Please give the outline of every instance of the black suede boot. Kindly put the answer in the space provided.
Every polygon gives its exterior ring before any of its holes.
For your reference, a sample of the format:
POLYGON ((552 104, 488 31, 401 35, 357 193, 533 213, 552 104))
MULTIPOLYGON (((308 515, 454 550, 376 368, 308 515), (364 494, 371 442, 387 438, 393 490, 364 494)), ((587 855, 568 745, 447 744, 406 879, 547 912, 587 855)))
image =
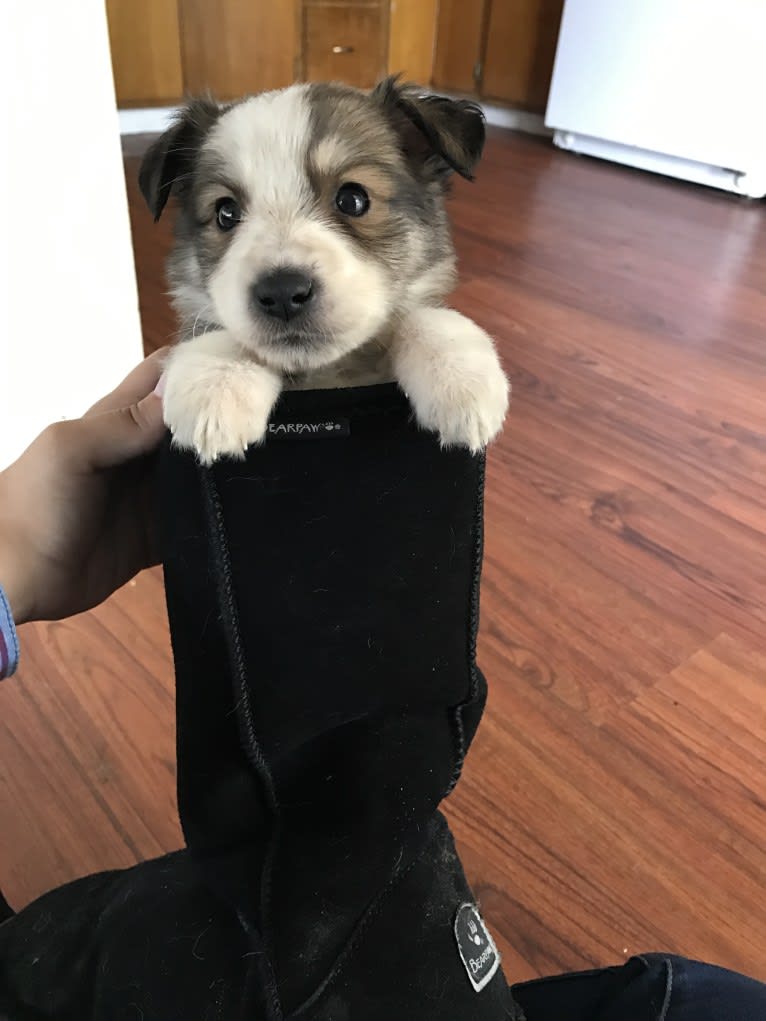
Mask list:
POLYGON ((54 891, 0 927, 0 1014, 11 1018, 282 1021, 495 1021, 518 1017, 493 943, 475 907, 439 804, 454 785, 483 709, 485 685, 475 663, 482 528, 483 461, 462 450, 440 451, 437 438, 414 427, 406 400, 393 385, 353 390, 284 393, 263 446, 249 452, 246 460, 200 469, 190 455, 167 450, 162 467, 166 585, 177 676, 179 808, 188 850, 125 871, 93 877, 54 891))

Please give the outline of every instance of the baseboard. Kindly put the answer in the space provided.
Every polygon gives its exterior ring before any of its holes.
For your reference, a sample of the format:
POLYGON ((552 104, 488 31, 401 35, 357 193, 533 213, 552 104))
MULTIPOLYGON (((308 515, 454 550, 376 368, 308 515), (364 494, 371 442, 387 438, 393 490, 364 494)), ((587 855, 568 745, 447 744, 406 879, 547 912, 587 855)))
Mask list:
POLYGON ((118 111, 120 135, 160 133, 168 127, 173 116, 179 108, 175 107, 155 107, 151 108, 122 109, 118 111))
POLYGON ((659 174, 728 191, 754 199, 763 198, 766 194, 766 171, 759 173, 748 173, 701 163, 568 131, 556 130, 554 134, 554 143, 557 147, 578 153, 604 159, 659 174))
POLYGON ((481 103, 488 124, 520 132, 549 138, 553 136, 553 130, 545 126, 543 115, 523 110, 491 104, 481 103))

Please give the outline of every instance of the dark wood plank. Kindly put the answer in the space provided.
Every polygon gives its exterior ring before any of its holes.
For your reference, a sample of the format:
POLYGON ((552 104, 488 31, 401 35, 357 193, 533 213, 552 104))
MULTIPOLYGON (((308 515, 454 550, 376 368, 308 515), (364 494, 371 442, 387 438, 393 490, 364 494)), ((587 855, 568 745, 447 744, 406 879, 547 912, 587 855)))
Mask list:
POLYGON ((93 871, 124 866, 181 844, 175 802, 174 698, 171 660, 161 577, 157 571, 144 573, 94 611, 64 622, 31 624, 22 629, 23 663, 17 678, 0 688, 0 769, 3 793, 0 804, 2 890, 15 907, 51 886, 93 871))
MULTIPOLYGON (((766 354, 766 234, 763 205, 557 152, 538 140, 493 132, 476 185, 457 183, 451 203, 463 277, 454 304, 495 334, 515 387, 508 427, 488 458, 487 531, 480 660, 492 686, 487 715, 449 810, 469 874, 498 935, 512 979, 613 962, 639 949, 669 948, 766 977, 766 922, 761 908, 766 861, 766 354)), ((150 571, 94 612, 68 623, 24 628, 21 678, 0 687, 0 818, 2 883, 15 904, 73 876, 154 854, 180 841, 174 809, 172 675, 160 575, 150 571)), ((153 225, 135 187, 136 153, 126 160, 146 348, 156 348, 174 335, 161 266, 171 236, 167 222, 153 225)))

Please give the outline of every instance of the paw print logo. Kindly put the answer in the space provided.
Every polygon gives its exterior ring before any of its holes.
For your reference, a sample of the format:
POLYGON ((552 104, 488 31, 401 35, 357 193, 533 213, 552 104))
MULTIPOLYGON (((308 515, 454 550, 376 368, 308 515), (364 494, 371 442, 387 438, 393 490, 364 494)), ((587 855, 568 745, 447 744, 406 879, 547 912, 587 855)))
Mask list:
POLYGON ((474 944, 478 946, 482 945, 482 939, 479 933, 478 927, 473 919, 469 919, 468 924, 469 935, 474 944))

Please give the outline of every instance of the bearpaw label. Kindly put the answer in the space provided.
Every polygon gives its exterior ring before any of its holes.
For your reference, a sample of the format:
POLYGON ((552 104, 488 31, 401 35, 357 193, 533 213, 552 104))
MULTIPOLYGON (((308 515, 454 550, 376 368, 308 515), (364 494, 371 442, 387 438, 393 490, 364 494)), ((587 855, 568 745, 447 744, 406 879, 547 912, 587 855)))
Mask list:
POLYGON ((474 990, 479 993, 492 979, 500 965, 500 956, 493 940, 475 904, 466 903, 459 908, 454 922, 454 933, 460 956, 474 990))
POLYGON ((347 438, 350 434, 350 424, 348 419, 336 419, 327 420, 309 420, 285 422, 271 422, 268 426, 267 433, 269 437, 284 440, 326 439, 347 438))

